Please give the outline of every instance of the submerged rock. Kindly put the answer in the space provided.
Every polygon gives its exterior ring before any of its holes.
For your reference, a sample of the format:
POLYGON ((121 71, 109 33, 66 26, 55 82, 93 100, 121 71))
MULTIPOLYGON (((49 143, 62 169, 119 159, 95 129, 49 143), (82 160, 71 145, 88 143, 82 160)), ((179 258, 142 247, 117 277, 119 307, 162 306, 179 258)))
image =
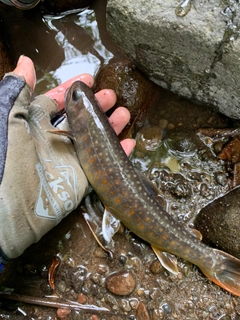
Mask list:
POLYGON ((144 75, 136 67, 131 61, 127 60, 121 60, 123 61, 116 62, 103 67, 98 74, 96 78, 95 90, 96 92, 103 89, 113 89, 117 95, 117 99, 116 106, 124 106, 128 108, 131 114, 131 118, 133 119, 136 117, 140 110, 147 106, 154 92, 155 85, 144 75))
POLYGON ((240 68, 239 61, 240 51, 239 26, 240 4, 236 1, 194 1, 191 5, 192 1, 160 0, 153 0, 145 2, 138 0, 109 0, 107 6, 107 27, 112 36, 122 49, 144 73, 157 84, 193 101, 214 105, 219 111, 231 117, 240 119, 240 98, 238 94, 240 87, 240 68))
POLYGON ((202 233, 203 237, 203 242, 216 247, 240 259, 240 250, 239 233, 240 217, 239 213, 240 199, 240 188, 238 188, 233 190, 224 196, 217 199, 212 202, 202 209, 198 215, 195 221, 195 227, 202 233))
POLYGON ((114 273, 107 277, 106 282, 106 286, 109 291, 117 295, 128 295, 132 293, 134 291, 136 284, 135 280, 131 272, 124 271, 122 272, 118 272, 114 273))

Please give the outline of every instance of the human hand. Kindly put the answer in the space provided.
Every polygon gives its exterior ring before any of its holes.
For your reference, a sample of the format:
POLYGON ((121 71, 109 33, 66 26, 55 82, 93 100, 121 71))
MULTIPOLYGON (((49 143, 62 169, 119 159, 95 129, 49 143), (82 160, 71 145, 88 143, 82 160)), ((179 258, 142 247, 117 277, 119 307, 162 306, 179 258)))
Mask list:
MULTIPOLYGON (((89 75, 85 74, 70 80, 66 83, 38 97, 30 104, 31 96, 36 81, 34 67, 32 61, 26 57, 21 57, 14 72, 7 75, 0 84, 0 112, 2 113, 0 131, 0 214, 0 246, 2 253, 2 261, 6 258, 14 258, 18 256, 31 244, 37 241, 72 211, 76 208, 86 193, 88 188, 87 180, 80 166, 71 142, 67 137, 54 135, 50 132, 53 128, 49 119, 59 110, 63 108, 65 91, 75 80, 80 80, 92 87, 94 79, 89 75)), ((109 120, 117 134, 120 133, 129 120, 129 112, 124 108, 118 108, 111 116, 109 120)), ((104 111, 110 109, 116 101, 116 94, 111 90, 102 90, 95 95, 104 111)), ((134 146, 134 140, 128 139, 122 142, 125 151, 128 155, 134 146)))

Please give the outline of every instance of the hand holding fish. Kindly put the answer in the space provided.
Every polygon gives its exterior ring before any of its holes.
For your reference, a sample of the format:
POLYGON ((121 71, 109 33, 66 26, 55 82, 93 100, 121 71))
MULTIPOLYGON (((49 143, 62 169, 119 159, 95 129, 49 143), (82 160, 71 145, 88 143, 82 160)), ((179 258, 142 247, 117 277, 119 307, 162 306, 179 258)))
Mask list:
MULTIPOLYGON (((12 73, 6 74, 4 78, 0 83, 0 110, 1 114, 0 121, 0 212, 0 263, 19 256, 28 246, 37 241, 73 210, 77 207, 88 190, 88 182, 80 166, 71 140, 67 137, 54 135, 49 132, 53 127, 51 120, 54 115, 64 108, 64 95, 69 86, 76 80, 80 80, 91 87, 93 83, 93 77, 87 74, 81 75, 44 94, 39 96, 31 103, 31 95, 34 89, 36 81, 35 71, 33 63, 29 58, 21 56, 15 69, 12 73)), ((126 108, 118 108, 112 115, 109 120, 116 133, 120 133, 129 120, 130 115, 126 108)), ((104 111, 110 109, 116 101, 115 93, 111 90, 102 90, 96 94, 96 98, 104 111)), ((134 141, 129 139, 122 142, 125 151, 128 155, 134 146, 134 141)), ((66 119, 59 124, 60 128, 68 126, 66 119)))

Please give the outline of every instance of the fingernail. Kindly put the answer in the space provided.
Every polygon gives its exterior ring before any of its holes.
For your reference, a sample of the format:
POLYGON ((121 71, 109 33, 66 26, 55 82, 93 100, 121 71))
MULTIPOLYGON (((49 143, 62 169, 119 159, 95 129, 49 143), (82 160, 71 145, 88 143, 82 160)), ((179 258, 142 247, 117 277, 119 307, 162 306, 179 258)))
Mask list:
POLYGON ((21 64, 25 56, 23 55, 21 55, 18 60, 17 64, 21 64))

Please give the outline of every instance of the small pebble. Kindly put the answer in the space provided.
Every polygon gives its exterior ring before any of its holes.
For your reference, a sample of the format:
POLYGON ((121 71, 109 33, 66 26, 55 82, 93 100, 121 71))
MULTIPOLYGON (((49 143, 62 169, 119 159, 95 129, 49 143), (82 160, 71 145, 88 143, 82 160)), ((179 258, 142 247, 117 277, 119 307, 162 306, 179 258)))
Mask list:
POLYGON ((106 265, 100 264, 98 267, 98 272, 103 275, 104 274, 105 274, 109 271, 109 267, 106 265))
POLYGON ((129 300, 130 305, 133 310, 136 310, 138 308, 139 302, 137 298, 133 298, 129 300))
POLYGON ((208 184, 202 183, 200 187, 200 195, 204 197, 207 197, 210 193, 210 191, 207 185, 208 184))
POLYGON ((150 266, 150 271, 154 274, 159 274, 164 272, 164 269, 160 262, 158 260, 154 260, 150 266))
POLYGON ((141 152, 152 151, 154 151, 159 147, 162 140, 162 131, 159 127, 155 126, 151 126, 153 127, 145 127, 139 130, 136 141, 136 149, 141 152))
POLYGON ((134 291, 136 284, 135 280, 131 272, 121 271, 123 272, 120 272, 114 273, 107 277, 106 280, 106 288, 111 292, 117 295, 128 295, 132 293, 134 291))
POLYGON ((57 319, 63 319, 63 320, 67 319, 68 315, 72 312, 68 309, 60 308, 58 310, 57 308, 56 316, 57 314, 57 319))
POLYGON ((147 309, 144 303, 142 302, 140 302, 136 312, 136 320, 150 320, 150 317, 147 309))
POLYGON ((126 299, 122 299, 119 303, 120 306, 124 312, 128 312, 131 311, 131 307, 129 301, 126 299))
POLYGON ((223 147, 223 142, 215 142, 217 143, 213 144, 213 148, 215 153, 218 154, 222 151, 223 147))
POLYGON ((86 296, 82 293, 81 292, 78 296, 77 301, 82 304, 84 304, 88 301, 87 300, 86 296))

